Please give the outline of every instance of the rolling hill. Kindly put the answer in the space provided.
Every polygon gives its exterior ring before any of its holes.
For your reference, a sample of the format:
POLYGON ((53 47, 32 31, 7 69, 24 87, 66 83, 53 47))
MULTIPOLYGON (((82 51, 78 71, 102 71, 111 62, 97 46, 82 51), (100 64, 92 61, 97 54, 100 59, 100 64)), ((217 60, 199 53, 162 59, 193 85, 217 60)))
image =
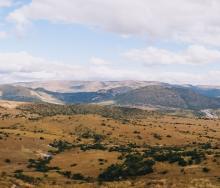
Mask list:
POLYGON ((43 91, 33 89, 21 86, 5 85, 1 85, 0 88, 0 99, 3 100, 17 101, 30 102, 46 102, 58 104, 62 104, 62 102, 55 98, 51 95, 43 91))
POLYGON ((59 188, 63 187, 68 188, 92 188, 96 187, 105 188, 140 188, 144 187, 151 188, 171 187, 188 188, 216 188, 220 186, 219 175, 220 162, 219 125, 219 119, 200 118, 196 116, 191 117, 163 114, 159 112, 123 107, 94 105, 66 105, 9 102, 0 104, 0 182, 1 188, 17 187, 38 188, 59 188))
POLYGON ((46 90, 54 92, 64 93, 68 93, 89 92, 97 92, 101 90, 108 90, 116 88, 125 88, 129 87, 130 88, 135 89, 149 85, 158 85, 163 84, 159 82, 145 81, 134 81, 130 80, 126 81, 64 81, 60 80, 62 81, 55 81, 35 82, 24 82, 11 84, 14 86, 21 86, 32 89, 43 88, 46 90))
POLYGON ((0 99, 5 100, 29 102, 44 102, 58 104, 79 104, 102 103, 110 104, 107 102, 111 100, 111 104, 123 106, 169 108, 192 109, 200 110, 201 109, 215 109, 220 108, 220 98, 219 100, 220 89, 216 88, 199 86, 183 85, 174 85, 157 82, 133 81, 116 81, 100 82, 96 81, 94 82, 90 81, 86 82, 72 81, 50 81, 52 82, 20 83, 4 85, 0 85, 0 99))
POLYGON ((159 106, 167 107, 180 108, 199 109, 212 108, 219 108, 220 106, 220 101, 216 98, 214 98, 208 97, 196 92, 190 88, 186 87, 167 86, 147 86, 142 88, 134 90, 117 96, 115 99, 118 104, 125 105, 131 105, 142 106, 146 105, 159 106))

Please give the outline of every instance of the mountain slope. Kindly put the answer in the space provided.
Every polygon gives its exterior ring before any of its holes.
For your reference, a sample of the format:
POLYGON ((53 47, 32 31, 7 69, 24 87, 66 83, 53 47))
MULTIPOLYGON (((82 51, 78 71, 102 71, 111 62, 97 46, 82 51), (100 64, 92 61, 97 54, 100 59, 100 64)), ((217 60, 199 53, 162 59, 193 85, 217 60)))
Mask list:
POLYGON ((22 86, 24 87, 33 89, 42 88, 49 91, 63 93, 68 93, 89 92, 97 92, 101 90, 108 90, 116 88, 126 88, 128 87, 134 89, 140 88, 149 85, 158 85, 163 84, 159 82, 143 81, 134 81, 130 80, 126 81, 64 81, 60 80, 62 81, 55 81, 35 82, 25 82, 12 84, 15 86, 22 86))
POLYGON ((69 104, 84 103, 101 102, 103 101, 112 99, 112 94, 108 92, 87 92, 69 93, 64 93, 54 92, 48 91, 42 88, 38 88, 34 90, 39 93, 40 92, 48 95, 51 96, 59 101, 61 101, 64 103, 69 104))
POLYGON ((36 102, 41 101, 40 98, 39 98, 35 95, 34 94, 30 89, 23 87, 19 86, 3 85, 1 86, 0 87, 0 99, 8 100, 17 101, 36 102))
POLYGON ((214 98, 219 98, 220 96, 220 89, 218 88, 209 87, 199 86, 201 87, 197 86, 198 87, 192 86, 191 89, 196 92, 202 95, 214 98))
MULTIPOLYGON (((10 85, 0 85, 0 99, 16 101, 35 102, 44 102, 58 104, 79 104, 100 103, 120 105, 150 107, 148 106, 159 107, 174 108, 193 109, 197 109, 220 108, 220 100, 218 97, 218 89, 214 90, 211 88, 201 88, 197 86, 183 85, 172 85, 163 83, 153 82, 124 81, 116 82, 94 82, 74 82, 79 84, 77 87, 80 92, 76 92, 76 84, 73 92, 58 92, 50 91, 44 88, 44 84, 39 88, 31 88, 14 84, 10 85), (97 87, 92 87, 96 85, 97 87)), ((24 85, 34 85, 31 83, 25 83, 24 85)), ((68 87, 73 87, 72 82, 68 87)), ((40 83, 36 84, 40 86, 40 83)))
POLYGON ((0 88, 0 99, 3 100, 19 101, 30 102, 46 102, 59 104, 63 104, 63 103, 53 96, 43 91, 39 91, 28 88, 21 86, 5 85, 1 85, 0 88))
POLYGON ((134 90, 133 90, 124 94, 119 95, 115 97, 116 102, 121 105, 133 105, 146 106, 144 105, 160 106, 178 108, 202 109, 205 108, 216 108, 220 107, 220 102, 218 99, 214 98, 207 97, 195 92, 189 88, 183 87, 160 86, 159 86, 149 86, 134 90))

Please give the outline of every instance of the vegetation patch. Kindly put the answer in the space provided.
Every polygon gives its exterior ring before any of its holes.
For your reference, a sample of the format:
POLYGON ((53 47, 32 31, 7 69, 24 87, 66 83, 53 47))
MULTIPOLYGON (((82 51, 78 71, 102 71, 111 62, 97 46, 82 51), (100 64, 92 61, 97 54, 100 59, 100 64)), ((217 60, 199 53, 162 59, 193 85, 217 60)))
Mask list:
POLYGON ((29 161, 29 163, 27 167, 30 168, 34 168, 36 171, 41 172, 47 172, 51 170, 59 170, 59 168, 57 167, 49 167, 48 165, 50 162, 52 158, 53 157, 44 157, 46 158, 36 160, 32 159, 29 159, 28 163, 29 161))
POLYGON ((24 174, 22 170, 18 170, 14 172, 16 173, 15 174, 14 177, 23 181, 30 184, 36 185, 40 183, 42 179, 38 177, 37 178, 29 176, 24 174))
POLYGON ((205 160, 205 152, 196 149, 190 150, 188 150, 188 151, 183 148, 173 147, 153 147, 148 150, 145 151, 144 154, 145 157, 150 157, 154 159, 156 161, 163 162, 176 163, 177 161, 178 165, 183 166, 195 164, 198 164, 205 160))
POLYGON ((113 164, 110 166, 103 172, 99 175, 99 180, 106 181, 112 181, 126 179, 130 177, 140 176, 148 174, 153 172, 153 167, 155 163, 153 160, 149 160, 144 158, 144 156, 139 153, 133 153, 135 154, 130 154, 126 156, 123 163, 121 164, 113 164))

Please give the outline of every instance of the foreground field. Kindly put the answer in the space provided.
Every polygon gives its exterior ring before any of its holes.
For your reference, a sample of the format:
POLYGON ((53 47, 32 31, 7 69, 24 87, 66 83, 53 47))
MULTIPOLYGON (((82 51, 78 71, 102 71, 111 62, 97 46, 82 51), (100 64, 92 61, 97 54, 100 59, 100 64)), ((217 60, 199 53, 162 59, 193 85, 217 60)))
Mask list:
POLYGON ((0 187, 105 187, 122 187, 176 188, 206 187, 209 188, 220 187, 220 121, 216 119, 207 119, 195 117, 183 117, 133 109, 117 108, 108 108, 96 106, 78 106, 40 105, 22 104, 10 105, 5 105, 0 108, 0 187))

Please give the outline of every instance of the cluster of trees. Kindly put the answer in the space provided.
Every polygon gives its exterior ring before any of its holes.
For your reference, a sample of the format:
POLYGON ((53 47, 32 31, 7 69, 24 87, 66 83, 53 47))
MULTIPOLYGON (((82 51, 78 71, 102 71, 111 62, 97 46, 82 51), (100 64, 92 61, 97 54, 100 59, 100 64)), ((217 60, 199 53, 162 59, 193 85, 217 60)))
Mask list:
POLYGON ((36 171, 41 172, 47 172, 51 170, 59 170, 59 168, 57 167, 49 167, 48 165, 50 162, 52 158, 53 157, 44 157, 46 158, 36 160, 34 159, 29 159, 28 163, 29 161, 29 163, 27 167, 30 168, 34 168, 36 171))
POLYGON ((96 144, 82 144, 81 143, 80 148, 82 151, 93 150, 93 149, 96 150, 107 150, 106 146, 102 145, 104 144, 98 143, 94 143, 96 144))
POLYGON ((126 145, 119 145, 113 146, 109 148, 109 152, 113 152, 114 151, 122 153, 128 153, 135 152, 137 148, 140 148, 140 146, 135 143, 130 143, 126 145))
POLYGON ((88 177, 84 177, 82 174, 78 173, 74 174, 70 171, 62 171, 64 172, 59 172, 59 173, 69 179, 75 180, 79 180, 88 181, 92 178, 88 177))
POLYGON ((88 132, 84 132, 81 136, 82 138, 91 139, 89 138, 94 139, 94 142, 97 143, 102 141, 105 137, 104 135, 98 134, 92 131, 86 131, 88 132))
POLYGON ((113 181, 117 180, 126 179, 130 177, 145 175, 153 172, 153 167, 155 163, 155 161, 143 158, 145 157, 139 153, 135 153, 133 154, 128 154, 125 158, 124 162, 121 164, 113 164, 107 168, 104 172, 99 175, 99 180, 104 181, 113 181))
POLYGON ((153 147, 155 148, 150 148, 149 150, 145 151, 144 156, 153 158, 156 161, 173 163, 177 162, 179 166, 184 166, 188 165, 197 164, 201 163, 205 158, 205 156, 204 152, 201 151, 196 149, 187 151, 182 150, 182 148, 175 148, 169 147, 171 148, 153 147))
POLYGON ((114 152, 115 151, 123 153, 128 153, 132 151, 132 147, 128 146, 130 145, 124 146, 125 145, 121 145, 119 146, 114 146, 110 148, 109 147, 109 152, 114 152))
POLYGON ((41 180, 41 178, 35 178, 30 176, 24 175, 22 170, 16 170, 15 173, 14 177, 28 183, 33 184, 38 184, 41 180))
POLYGON ((52 147, 57 149, 58 150, 54 153, 59 153, 64 152, 64 151, 72 148, 75 147, 74 145, 66 141, 60 140, 54 140, 54 142, 50 144, 48 144, 52 147))

